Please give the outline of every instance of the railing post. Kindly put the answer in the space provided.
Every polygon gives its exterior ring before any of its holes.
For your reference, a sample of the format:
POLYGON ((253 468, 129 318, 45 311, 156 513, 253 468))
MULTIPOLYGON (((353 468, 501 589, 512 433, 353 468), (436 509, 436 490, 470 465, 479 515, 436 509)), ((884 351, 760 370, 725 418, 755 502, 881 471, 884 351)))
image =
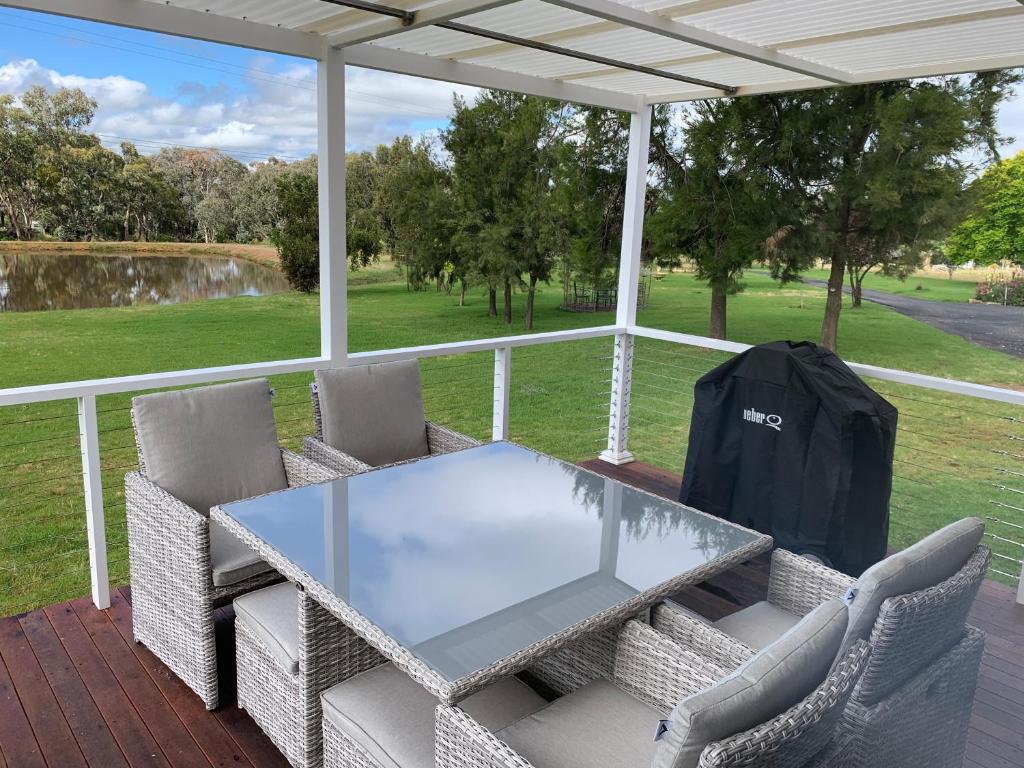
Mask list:
POLYGON ((511 369, 512 347, 501 347, 495 349, 494 364, 494 385, 492 431, 492 441, 508 440, 509 435, 509 401, 511 377, 511 369))
POLYGON ((78 397, 78 408, 87 528, 93 602, 100 610, 110 608, 110 599, 108 565, 98 427, 95 396, 78 397))
POLYGON ((634 455, 628 450, 629 416, 631 392, 632 364, 634 338, 631 334, 617 334, 614 343, 611 394, 607 448, 599 455, 602 460, 617 465, 625 464, 634 461, 634 455))
MULTIPOLYGON (((631 115, 627 164, 627 172, 617 298, 617 326, 627 329, 636 325, 645 205, 649 160, 650 137, 652 124, 652 107, 646 106, 631 115)), ((634 460, 633 454, 628 450, 629 412, 631 392, 633 337, 626 332, 616 335, 612 375, 611 398, 607 449, 600 454, 601 459, 614 464, 625 464, 634 460)))

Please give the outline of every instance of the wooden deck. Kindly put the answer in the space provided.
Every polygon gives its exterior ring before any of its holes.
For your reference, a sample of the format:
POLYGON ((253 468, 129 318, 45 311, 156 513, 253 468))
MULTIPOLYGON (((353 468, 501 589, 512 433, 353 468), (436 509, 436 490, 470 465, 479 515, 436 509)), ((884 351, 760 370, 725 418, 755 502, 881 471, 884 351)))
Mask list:
MULTIPOLYGON (((207 712, 198 698, 145 649, 132 641, 130 588, 115 591, 111 610, 97 611, 87 597, 0 621, 0 768, 96 766, 102 768, 154 766, 192 768, 235 766, 241 768, 288 765, 246 714, 233 705, 233 615, 229 607, 218 612, 218 643, 221 656, 223 706, 214 713, 207 712)), ((1012 590, 992 582, 986 583, 972 613, 972 622, 989 635, 973 719, 966 768, 1024 768, 1024 608, 1015 605, 1012 590)), ((765 597, 768 561, 761 558, 677 597, 681 601, 714 618, 765 597)), ((590 468, 672 498, 679 488, 679 477, 639 463, 617 468, 597 461, 590 468)))

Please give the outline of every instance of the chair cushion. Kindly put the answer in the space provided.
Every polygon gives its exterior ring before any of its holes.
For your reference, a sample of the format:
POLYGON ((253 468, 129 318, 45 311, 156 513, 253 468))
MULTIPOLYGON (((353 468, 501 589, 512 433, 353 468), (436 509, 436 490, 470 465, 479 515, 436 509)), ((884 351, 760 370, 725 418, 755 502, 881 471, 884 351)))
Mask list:
POLYGON ((930 535, 904 550, 894 554, 871 567, 862 574, 855 585, 856 593, 850 609, 849 627, 841 652, 845 653, 857 640, 868 640, 882 604, 886 599, 922 590, 938 584, 957 573, 974 553, 984 533, 984 522, 977 518, 967 518, 956 522, 930 535))
POLYGON ((670 716, 671 728, 659 745, 652 768, 697 768, 701 754, 707 745, 764 723, 798 703, 823 682, 834 661, 847 627, 848 611, 840 599, 824 603, 801 620, 780 638, 760 651, 734 672, 712 687, 680 702, 670 716))
MULTIPOLYGON (((392 664, 386 663, 334 686, 322 695, 323 716, 339 730, 362 747, 385 768, 434 768, 435 709, 438 702, 429 692, 392 664)), ((544 706, 545 701, 517 678, 506 678, 464 700, 458 705, 492 733, 544 706)))
POLYGON ((270 571, 271 567, 264 561, 249 547, 215 521, 210 521, 210 552, 212 571, 212 581, 215 586, 227 586, 236 584, 248 578, 270 571))
POLYGON ((634 698, 606 680, 598 679, 556 700, 539 711, 494 734, 537 768, 629 768, 649 765, 657 746, 654 740, 658 724, 664 713, 634 698))
POLYGON ((320 407, 324 442, 372 466, 379 466, 429 455, 418 361, 413 360, 316 371, 315 375, 320 407))
POLYGON ((297 588, 292 582, 285 582, 261 589, 236 598, 234 604, 236 622, 243 622, 289 674, 297 674, 299 670, 299 641, 297 588))
POLYGON ((764 600, 714 622, 713 626, 725 633, 741 641, 755 650, 760 650, 778 639, 798 623, 802 617, 784 610, 764 600))
POLYGON ((276 433, 269 383, 263 379, 179 391, 158 393, 134 398, 133 416, 147 478, 205 516, 213 506, 287 488, 287 479, 276 433))

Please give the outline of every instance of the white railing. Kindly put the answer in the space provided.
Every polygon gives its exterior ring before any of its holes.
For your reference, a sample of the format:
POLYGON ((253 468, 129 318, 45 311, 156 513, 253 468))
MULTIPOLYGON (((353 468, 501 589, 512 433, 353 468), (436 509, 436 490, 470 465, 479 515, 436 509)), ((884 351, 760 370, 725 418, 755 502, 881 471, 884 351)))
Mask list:
MULTIPOLYGON (((482 374, 494 376, 490 431, 493 439, 510 438, 510 409, 514 350, 521 348, 606 338, 613 341, 605 360, 611 359, 610 373, 601 378, 606 383, 608 408, 607 437, 600 455, 608 462, 624 463, 633 459, 629 448, 631 403, 635 396, 653 397, 659 391, 658 377, 664 377, 664 393, 684 393, 683 380, 673 380, 663 372, 650 371, 645 384, 637 379, 634 393, 634 367, 642 364, 644 358, 633 359, 636 339, 668 343, 697 350, 738 353, 748 349, 749 345, 637 326, 610 325, 591 328, 346 354, 340 362, 325 357, 269 362, 35 386, 0 390, 0 407, 66 400, 77 400, 85 511, 93 600, 101 608, 109 605, 103 490, 100 473, 100 429, 97 423, 96 397, 254 377, 307 372, 320 368, 409 359, 426 359, 494 352, 493 373, 477 368, 482 374)), ((864 377, 943 393, 1024 407, 1024 393, 851 362, 851 367, 864 377)), ((995 527, 994 539, 1018 545, 1024 553, 1024 516, 1018 522, 990 516, 995 527)), ((712 367, 718 360, 701 360, 706 366, 691 362, 678 367, 698 376, 712 367)), ((1000 572, 1009 576, 1008 564, 1024 559, 1001 553, 1000 572)), ((1024 494, 1018 503, 991 502, 1011 511, 1024 513, 1024 494)), ((658 415, 658 409, 650 405, 651 421, 670 418, 672 414, 658 415)), ((1019 495, 1023 490, 1007 483, 997 487, 1019 495)), ((668 405, 677 415, 684 407, 674 400, 668 405)), ((1022 451, 994 451, 1023 459, 1022 451)), ((1011 477, 1024 479, 1024 474, 1002 469, 1011 477)), ((1007 435, 1007 439, 1024 439, 1024 434, 1007 435)), ((301 400, 289 404, 303 409, 301 400)), ((1024 585, 1018 598, 1024 603, 1024 585)), ((1024 425, 1024 419, 1009 419, 1024 425)))

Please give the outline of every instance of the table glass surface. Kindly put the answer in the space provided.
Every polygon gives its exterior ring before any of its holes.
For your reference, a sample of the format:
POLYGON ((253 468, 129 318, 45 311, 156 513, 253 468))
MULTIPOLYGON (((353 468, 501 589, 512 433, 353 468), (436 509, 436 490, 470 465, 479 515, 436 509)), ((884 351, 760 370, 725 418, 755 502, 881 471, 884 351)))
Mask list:
POLYGON ((448 680, 452 682, 760 538, 756 534, 511 443, 499 442, 329 482, 283 491, 247 501, 223 505, 222 509, 448 680))

